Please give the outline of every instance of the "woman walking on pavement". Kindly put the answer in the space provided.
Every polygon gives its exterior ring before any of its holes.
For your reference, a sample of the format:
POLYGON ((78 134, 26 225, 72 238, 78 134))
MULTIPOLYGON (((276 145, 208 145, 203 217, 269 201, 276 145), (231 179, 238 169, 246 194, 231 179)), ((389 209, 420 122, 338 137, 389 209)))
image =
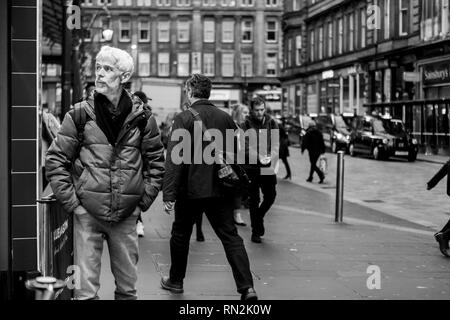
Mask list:
MULTIPOLYGON (((434 235, 435 238, 439 245, 441 253, 446 257, 450 257, 449 243, 450 237, 450 219, 442 230, 434 235)), ((449 173, 450 167, 450 161, 447 162, 427 184, 427 190, 431 190, 447 175, 447 195, 450 195, 450 177, 449 173)))
POLYGON ((284 121, 280 120, 278 121, 280 136, 280 140, 279 157, 282 161, 283 162, 286 169, 286 175, 283 180, 291 180, 292 178, 291 169, 288 160, 289 155, 290 157, 289 148, 289 141, 288 136, 284 128, 284 121))
MULTIPOLYGON (((240 210, 242 206, 242 202, 243 198, 248 192, 247 190, 243 190, 242 194, 237 192, 234 198, 234 221, 236 225, 242 226, 246 226, 246 224, 242 217, 240 210)), ((237 126, 241 129, 243 124, 249 115, 250 113, 249 107, 243 104, 240 104, 235 107, 232 114, 232 117, 237 126)))

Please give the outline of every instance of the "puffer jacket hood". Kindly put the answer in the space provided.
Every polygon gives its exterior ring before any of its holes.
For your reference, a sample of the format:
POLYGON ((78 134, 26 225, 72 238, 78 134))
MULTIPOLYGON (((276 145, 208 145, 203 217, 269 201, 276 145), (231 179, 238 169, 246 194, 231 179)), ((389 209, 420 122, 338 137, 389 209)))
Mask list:
POLYGON ((145 117, 143 107, 134 107, 126 119, 118 136, 115 146, 111 145, 103 132, 96 123, 96 117, 93 100, 80 102, 88 115, 84 129, 84 139, 80 149, 77 133, 77 128, 73 119, 73 111, 67 113, 57 137, 49 149, 46 159, 46 172, 52 188, 55 195, 68 212, 72 212, 77 206, 81 205, 92 215, 102 221, 111 222, 118 222, 130 216, 138 205, 145 212, 154 201, 161 187, 164 170, 164 150, 161 142, 159 130, 154 117, 150 117, 147 122, 143 134, 137 126, 133 125, 138 117, 145 117))

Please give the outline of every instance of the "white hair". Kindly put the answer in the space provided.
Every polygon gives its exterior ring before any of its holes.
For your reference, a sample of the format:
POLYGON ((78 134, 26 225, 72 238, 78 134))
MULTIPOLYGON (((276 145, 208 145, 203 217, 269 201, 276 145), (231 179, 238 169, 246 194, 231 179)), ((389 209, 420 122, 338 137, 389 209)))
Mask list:
POLYGON ((130 54, 125 51, 118 48, 107 46, 102 46, 99 52, 96 57, 96 61, 106 57, 113 58, 114 64, 120 71, 125 72, 129 72, 132 74, 134 70, 134 63, 133 59, 130 54))

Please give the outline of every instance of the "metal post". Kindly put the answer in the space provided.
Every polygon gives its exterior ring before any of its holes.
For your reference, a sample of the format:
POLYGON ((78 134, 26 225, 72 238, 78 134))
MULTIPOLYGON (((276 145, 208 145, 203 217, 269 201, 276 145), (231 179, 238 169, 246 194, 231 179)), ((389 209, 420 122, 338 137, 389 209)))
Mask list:
POLYGON ((340 223, 344 222, 343 221, 343 204, 344 182, 344 151, 339 151, 338 154, 337 160, 337 164, 336 187, 337 185, 336 192, 336 203, 335 222, 340 223))
POLYGON ((52 194, 39 200, 37 202, 44 205, 44 209, 42 213, 42 216, 39 222, 40 238, 40 252, 41 272, 44 277, 53 275, 53 251, 52 232, 50 220, 50 206, 57 201, 52 194))

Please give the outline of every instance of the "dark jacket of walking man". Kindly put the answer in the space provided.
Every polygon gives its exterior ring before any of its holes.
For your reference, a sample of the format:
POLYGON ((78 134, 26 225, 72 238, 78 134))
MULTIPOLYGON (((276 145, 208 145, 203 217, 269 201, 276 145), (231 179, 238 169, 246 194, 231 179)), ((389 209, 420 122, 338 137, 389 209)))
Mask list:
MULTIPOLYGON (((219 166, 215 163, 207 164, 202 154, 211 143, 203 142, 201 128, 199 137, 194 136, 194 127, 199 125, 205 129, 218 132, 225 138, 227 130, 235 130, 236 126, 231 117, 208 101, 212 85, 210 79, 202 75, 194 74, 186 82, 185 91, 190 104, 190 109, 198 113, 201 120, 194 120, 194 114, 189 110, 184 111, 176 116, 174 120, 167 150, 166 169, 163 186, 163 199, 166 212, 170 214, 173 210, 175 214, 170 242, 171 261, 170 276, 161 278, 161 287, 174 293, 183 293, 183 282, 186 272, 190 239, 194 224, 199 216, 204 212, 210 222, 213 229, 223 244, 228 261, 231 267, 237 288, 242 300, 256 300, 257 296, 253 287, 253 281, 248 258, 243 241, 238 234, 233 218, 233 192, 226 191, 219 180, 218 173, 219 166), (187 150, 179 151, 178 146, 188 140, 186 147, 193 152, 186 156, 187 150), (195 159, 196 155, 201 154, 200 159, 195 159)), ((217 149, 219 144, 216 140, 217 149)))
POLYGON ((314 172, 316 172, 319 177, 321 185, 324 182, 325 176, 323 172, 317 167, 317 162, 320 156, 325 153, 325 145, 322 133, 317 129, 314 123, 310 123, 306 133, 303 139, 301 148, 302 150, 302 155, 306 149, 307 151, 308 149, 311 167, 310 170, 309 177, 306 182, 312 182, 314 172))
POLYGON ((96 57, 96 92, 91 100, 85 101, 66 114, 58 135, 47 153, 46 164, 47 175, 54 193, 67 212, 73 212, 74 230, 74 262, 80 269, 80 288, 75 288, 75 299, 97 299, 100 285, 101 257, 105 238, 108 245, 111 267, 116 286, 115 299, 136 299, 137 264, 138 260, 138 238, 136 230, 136 222, 140 212, 148 210, 161 188, 164 171, 164 155, 158 127, 154 117, 147 118, 142 107, 133 107, 131 96, 123 89, 123 85, 130 79, 134 66, 131 56, 125 51, 104 45, 96 57), (78 110, 85 113, 84 131, 80 132, 79 116, 75 114, 78 110))
POLYGON ((247 162, 245 167, 250 180, 249 193, 249 204, 252 232, 251 241, 257 243, 262 243, 261 237, 265 235, 264 218, 272 206, 276 198, 276 188, 277 180, 274 168, 279 156, 279 130, 277 122, 271 116, 266 113, 266 103, 262 98, 256 97, 252 102, 252 106, 250 115, 243 124, 243 130, 245 131, 247 140, 245 144, 246 152, 249 162, 247 162), (252 143, 251 139, 252 132, 256 135, 257 139, 252 143), (250 162, 253 154, 257 161, 253 164, 250 162), (263 195, 263 200, 261 203, 260 190, 263 195), (264 139, 267 141, 260 140, 264 139))

